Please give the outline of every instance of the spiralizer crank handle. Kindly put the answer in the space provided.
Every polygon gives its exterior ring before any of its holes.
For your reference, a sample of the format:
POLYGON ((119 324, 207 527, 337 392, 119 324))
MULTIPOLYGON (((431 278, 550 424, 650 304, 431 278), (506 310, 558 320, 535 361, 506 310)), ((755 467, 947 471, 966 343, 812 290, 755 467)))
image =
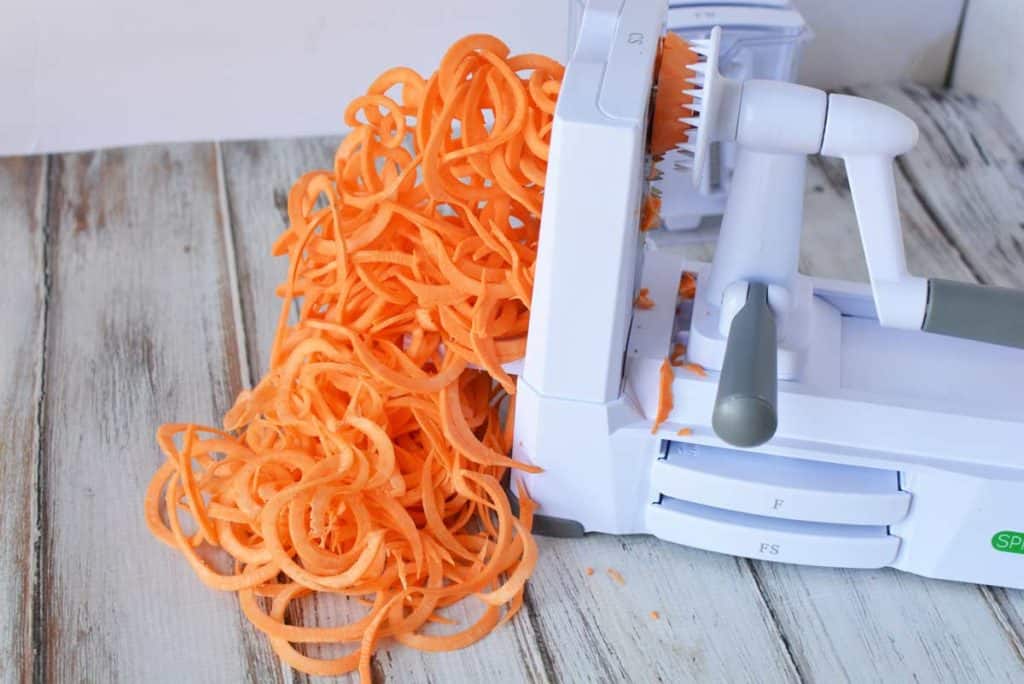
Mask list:
POLYGON ((1024 348, 1024 291, 936 279, 929 279, 927 305, 922 330, 928 332, 1019 348, 1024 348))
POLYGON ((935 333, 1024 349, 1024 292, 937 279, 927 280, 910 275, 907 270, 893 171, 893 157, 909 150, 917 140, 917 128, 911 120, 885 105, 855 97, 834 94, 829 96, 829 107, 821 154, 844 158, 868 267, 879 321, 884 326, 935 333))
POLYGON ((712 419, 712 425, 717 435, 729 444, 744 448, 759 446, 772 438, 777 428, 777 335, 775 318, 768 304, 768 285, 753 283, 749 285, 746 303, 733 319, 729 332, 712 419))

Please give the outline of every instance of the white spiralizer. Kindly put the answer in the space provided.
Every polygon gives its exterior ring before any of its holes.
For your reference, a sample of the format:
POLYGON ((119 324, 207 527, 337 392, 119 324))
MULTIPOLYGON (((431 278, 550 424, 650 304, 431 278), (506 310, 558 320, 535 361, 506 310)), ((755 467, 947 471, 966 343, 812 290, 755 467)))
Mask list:
MULTIPOLYGON (((914 145, 914 124, 881 105, 782 83, 720 79, 722 103, 707 103, 700 129, 713 141, 738 147, 714 264, 687 262, 675 249, 638 231, 640 207, 647 185, 646 139, 656 51, 666 24, 666 4, 644 0, 592 0, 585 10, 561 91, 552 138, 528 344, 516 398, 515 456, 545 469, 524 479, 538 507, 540 530, 555 534, 646 533, 689 546, 763 560, 857 568, 892 567, 930 577, 1024 588, 1024 353, 1024 300, 1018 292, 915 278, 906 273, 890 159, 914 145), (807 153, 845 157, 871 273, 872 286, 805 277, 796 271, 807 153), (652 435, 659 394, 659 368, 677 341, 686 344, 707 375, 675 368, 672 412, 652 435), (683 272, 697 274, 696 299, 680 300, 677 290, 683 272), (655 308, 636 311, 632 303, 639 288, 647 288, 655 308)), ((709 48, 709 79, 717 77, 716 51, 709 48)))

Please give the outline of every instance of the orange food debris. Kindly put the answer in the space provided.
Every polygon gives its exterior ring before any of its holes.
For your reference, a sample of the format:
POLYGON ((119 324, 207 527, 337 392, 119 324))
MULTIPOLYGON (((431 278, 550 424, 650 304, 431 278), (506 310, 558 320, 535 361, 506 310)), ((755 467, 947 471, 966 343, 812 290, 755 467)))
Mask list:
POLYGON ((677 436, 689 436, 693 434, 693 429, 685 427, 677 431, 677 436))
POLYGON ((662 202, 661 198, 653 193, 649 193, 645 197, 641 213, 640 230, 646 232, 658 226, 660 222, 660 213, 662 202))
POLYGON ((701 377, 707 377, 707 373, 705 369, 698 364, 692 363, 684 363, 681 367, 685 370, 687 370, 701 377))
POLYGON ((664 36, 659 47, 657 70, 658 80, 652 117, 650 148, 656 160, 686 141, 686 131, 693 126, 683 121, 685 117, 693 116, 693 97, 685 92, 692 88, 687 79, 692 78, 696 73, 688 67, 698 61, 698 55, 682 37, 669 31, 664 36))
POLYGON ((651 611, 649 615, 650 615, 651 619, 655 620, 659 620, 660 618, 660 614, 658 611, 654 610, 655 611, 651 611))
POLYGON ((683 299, 691 300, 695 298, 697 281, 696 280, 696 276, 691 272, 684 272, 681 278, 678 290, 679 296, 683 299))
POLYGON ((674 374, 669 360, 667 357, 662 363, 659 370, 659 396, 657 413, 651 430, 651 434, 655 434, 668 417, 673 406, 672 385, 674 374))
POLYGON ((641 288, 639 291, 634 303, 635 308, 643 310, 649 310, 654 308, 655 304, 653 300, 649 296, 649 288, 641 288))
POLYGON ((669 358, 670 364, 675 367, 679 367, 683 365, 682 359, 685 355, 687 350, 685 344, 681 343, 675 343, 669 358))
POLYGON ((621 585, 625 585, 625 580, 621 573, 613 568, 608 568, 607 571, 608 576, 616 582, 621 585))
POLYGON ((585 570, 586 575, 591 576, 592 576, 595 572, 593 567, 587 567, 585 570))
POLYGON ((501 364, 524 356, 550 137, 564 67, 540 55, 514 55, 495 36, 471 35, 453 44, 429 79, 404 66, 386 71, 346 108, 344 119, 352 132, 341 142, 330 169, 308 172, 293 185, 288 202, 289 225, 274 244, 274 255, 289 255, 288 274, 280 289, 282 308, 266 374, 254 388, 242 391, 224 418, 225 429, 173 423, 159 427, 156 438, 165 458, 145 493, 145 519, 153 535, 182 554, 205 585, 238 594, 242 611, 287 665, 311 675, 332 676, 357 670, 370 683, 370 659, 381 636, 423 651, 451 651, 474 643, 518 612, 539 552, 531 531, 534 503, 521 485, 517 517, 501 484, 510 469, 538 471, 509 457, 512 429, 502 410, 516 386, 501 364), (309 595, 367 597, 366 614, 346 625, 317 628, 286 624, 289 604, 309 595), (436 611, 472 597, 484 604, 477 621, 441 635, 423 630, 430 623, 447 623, 436 611), (311 657, 294 648, 295 642, 351 645, 350 653, 330 660, 311 657), (217 571, 204 559, 219 551, 232 561, 227 572, 217 571))

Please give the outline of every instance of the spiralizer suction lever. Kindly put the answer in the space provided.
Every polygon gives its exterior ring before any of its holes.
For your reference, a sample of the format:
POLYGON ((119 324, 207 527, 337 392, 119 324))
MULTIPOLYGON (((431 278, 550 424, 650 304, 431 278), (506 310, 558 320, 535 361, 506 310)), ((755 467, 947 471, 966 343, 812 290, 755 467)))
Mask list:
POLYGON ((777 427, 777 335, 775 318, 768 304, 768 285, 755 283, 749 285, 746 303, 733 319, 729 332, 712 419, 712 425, 718 437, 735 446, 746 448, 758 446, 773 438, 777 427))

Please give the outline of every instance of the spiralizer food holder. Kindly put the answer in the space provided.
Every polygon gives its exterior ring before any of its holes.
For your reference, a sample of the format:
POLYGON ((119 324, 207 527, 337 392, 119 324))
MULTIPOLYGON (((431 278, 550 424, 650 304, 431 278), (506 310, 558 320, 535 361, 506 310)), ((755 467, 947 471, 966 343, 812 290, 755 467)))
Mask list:
POLYGON ((889 566, 932 577, 1024 588, 1024 296, 1014 291, 912 277, 906 272, 891 161, 914 145, 918 130, 908 118, 878 103, 782 82, 726 79, 718 73, 721 32, 716 28, 693 48, 707 58, 695 70, 693 128, 685 144, 699 186, 712 142, 735 144, 736 158, 714 263, 687 262, 678 252, 637 229, 650 169, 646 141, 656 55, 666 24, 666 5, 648 0, 595 0, 587 5, 562 87, 554 125, 526 358, 517 391, 515 456, 545 468, 525 481, 539 507, 541 531, 569 535, 587 532, 648 533, 678 543, 751 558, 819 565, 866 568, 889 566), (797 272, 807 154, 836 156, 845 159, 872 286, 807 277, 797 272), (708 369, 705 375, 676 367, 671 385, 673 407, 664 423, 651 432, 658 406, 660 369, 677 341, 689 345, 689 360, 708 369), (688 271, 698 278, 695 300, 679 298, 679 279, 688 271), (650 310, 633 309, 634 297, 644 287, 655 304, 650 310))

